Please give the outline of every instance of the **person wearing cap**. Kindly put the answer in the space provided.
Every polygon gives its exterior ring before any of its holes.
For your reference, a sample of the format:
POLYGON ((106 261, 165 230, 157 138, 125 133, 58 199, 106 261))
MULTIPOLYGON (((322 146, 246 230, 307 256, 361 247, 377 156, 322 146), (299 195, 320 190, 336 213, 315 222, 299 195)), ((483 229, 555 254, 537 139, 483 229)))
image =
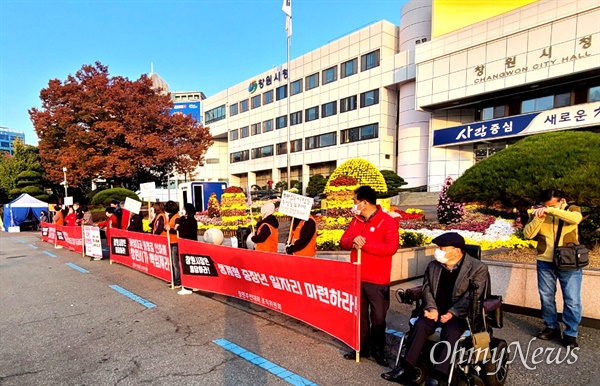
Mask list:
POLYGON ((251 241, 255 243, 256 249, 257 251, 276 252, 278 251, 278 230, 279 224, 278 220, 274 217, 275 207, 272 202, 268 202, 261 207, 261 219, 257 224, 257 233, 251 236, 251 241))
POLYGON ((456 232, 447 232, 433 239, 432 243, 438 246, 434 254, 435 260, 428 264, 423 281, 422 293, 423 309, 409 337, 406 353, 397 366, 391 371, 380 375, 386 380, 396 382, 405 382, 412 379, 414 369, 429 336, 434 332, 437 327, 441 327, 441 340, 450 343, 441 345, 436 360, 441 363, 434 365, 435 372, 426 381, 425 386, 448 385, 452 354, 447 352, 449 347, 453 348, 460 337, 468 327, 466 320, 470 304, 469 293, 470 282, 474 283, 476 299, 483 293, 488 277, 488 270, 485 264, 465 253, 465 239, 456 232))
MULTIPOLYGON (((388 361, 385 357, 386 335, 386 318, 390 303, 390 282, 392 257, 399 247, 398 223, 376 204, 376 191, 369 186, 362 186, 354 191, 354 206, 352 211, 355 216, 342 236, 339 245, 346 250, 351 250, 351 261, 355 263, 358 259, 358 251, 361 251, 360 333, 360 347, 359 356, 366 358, 372 356, 380 366, 389 366, 388 361)), ((356 352, 352 351, 344 354, 344 358, 350 360, 356 360, 356 352)))

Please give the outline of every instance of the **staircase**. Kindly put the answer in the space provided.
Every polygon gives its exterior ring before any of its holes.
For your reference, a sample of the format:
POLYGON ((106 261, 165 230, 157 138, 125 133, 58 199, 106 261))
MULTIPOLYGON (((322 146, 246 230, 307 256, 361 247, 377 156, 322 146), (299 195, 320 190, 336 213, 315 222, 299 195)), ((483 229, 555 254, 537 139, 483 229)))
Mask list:
POLYGON ((434 206, 438 204, 439 192, 404 192, 406 193, 401 193, 396 196, 391 198, 391 204, 397 206, 413 206, 417 207, 422 206, 434 206))

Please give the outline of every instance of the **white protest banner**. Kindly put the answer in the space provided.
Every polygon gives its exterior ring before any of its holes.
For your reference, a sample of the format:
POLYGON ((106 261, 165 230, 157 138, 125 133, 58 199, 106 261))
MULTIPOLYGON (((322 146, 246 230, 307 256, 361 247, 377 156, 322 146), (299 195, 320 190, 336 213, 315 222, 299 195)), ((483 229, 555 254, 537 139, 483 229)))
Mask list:
POLYGON ((308 220, 313 204, 313 200, 312 198, 296 194, 284 190, 281 200, 278 212, 295 218, 299 218, 303 220, 308 220))
POLYGON ((148 199, 149 201, 154 200, 156 194, 155 189, 156 191, 155 182, 147 182, 149 183, 144 183, 140 184, 140 192, 141 190, 140 196, 143 199, 148 199))
POLYGON ((102 258, 102 249, 99 228, 94 226, 84 226, 84 235, 85 255, 94 258, 102 258))
POLYGON ((125 203, 123 209, 135 214, 138 214, 140 211, 142 203, 141 202, 136 200, 129 197, 126 197, 125 203))
POLYGON ((65 206, 69 206, 73 205, 73 198, 72 196, 68 196, 64 198, 64 204, 65 206))

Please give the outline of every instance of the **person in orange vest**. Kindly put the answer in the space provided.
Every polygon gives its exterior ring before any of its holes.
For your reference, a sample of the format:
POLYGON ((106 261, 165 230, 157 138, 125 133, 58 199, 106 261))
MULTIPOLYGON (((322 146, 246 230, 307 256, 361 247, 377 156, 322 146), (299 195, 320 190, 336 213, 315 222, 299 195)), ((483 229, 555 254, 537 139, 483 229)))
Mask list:
POLYGON ((257 251, 276 252, 278 251, 278 230, 279 224, 278 220, 274 217, 275 207, 273 203, 269 202, 261 206, 261 215, 262 219, 257 224, 257 233, 251 237, 251 241, 255 243, 255 247, 257 251))
POLYGON ((171 261, 173 272, 173 285, 177 287, 181 286, 180 271, 178 248, 178 239, 176 227, 180 219, 178 204, 173 201, 168 201, 165 205, 165 210, 168 215, 168 222, 165 228, 168 234, 170 240, 171 252, 171 261))
POLYGON ((294 218, 292 225, 291 243, 285 247, 286 253, 291 255, 311 257, 316 257, 316 222, 314 217, 310 215, 307 221, 298 218, 294 218))
POLYGON ((64 218, 61 205, 55 205, 54 212, 55 210, 55 213, 53 217, 53 220, 55 224, 60 226, 64 226, 64 218))
POLYGON ((159 235, 163 236, 167 234, 165 228, 168 222, 167 218, 165 213, 164 204, 156 202, 158 203, 154 203, 152 208, 154 212, 154 217, 150 225, 152 230, 152 234, 159 235))

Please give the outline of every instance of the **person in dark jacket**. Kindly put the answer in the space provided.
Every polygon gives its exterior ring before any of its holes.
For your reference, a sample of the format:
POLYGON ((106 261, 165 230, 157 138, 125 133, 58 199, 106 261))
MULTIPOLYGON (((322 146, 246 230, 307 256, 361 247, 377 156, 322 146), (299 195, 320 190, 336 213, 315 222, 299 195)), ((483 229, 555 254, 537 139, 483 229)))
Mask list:
POLYGON ((110 204, 110 206, 114 208, 114 215, 116 216, 117 220, 117 228, 121 229, 122 225, 123 213, 122 209, 118 201, 116 200, 112 200, 110 204))
POLYGON ((446 232, 431 241, 439 247, 434 254, 436 260, 429 263, 424 276, 422 292, 423 310, 416 322, 409 338, 406 353, 397 367, 391 371, 381 375, 385 380, 402 383, 412 379, 415 366, 429 336, 434 332, 437 327, 441 327, 441 341, 450 343, 441 345, 441 349, 436 354, 435 372, 426 381, 425 386, 448 385, 452 354, 448 352, 448 348, 454 348, 456 343, 468 326, 465 318, 468 314, 470 302, 469 291, 471 281, 476 289, 475 298, 479 299, 485 289, 488 276, 488 270, 485 264, 465 253, 465 239, 456 232, 446 232))
POLYGON ((130 218, 129 223, 126 230, 134 232, 144 233, 143 226, 143 218, 141 214, 137 213, 138 214, 131 214, 130 218))
POLYGON ((197 241, 198 229, 198 222, 195 217, 195 210, 194 205, 190 203, 186 203, 184 206, 185 215, 180 218, 178 222, 175 226, 175 228, 179 233, 179 238, 192 240, 197 241))
POLYGON ((316 234, 317 228, 315 219, 311 214, 308 219, 304 220, 297 218, 293 218, 291 237, 290 243, 285 247, 285 251, 287 254, 301 256, 312 257, 316 257, 316 234))
POLYGON ((255 247, 257 251, 276 252, 278 251, 278 230, 279 224, 278 220, 274 217, 275 207, 273 203, 269 202, 261 206, 261 213, 262 219, 258 222, 256 227, 257 231, 256 235, 252 235, 251 241, 255 243, 255 247))

